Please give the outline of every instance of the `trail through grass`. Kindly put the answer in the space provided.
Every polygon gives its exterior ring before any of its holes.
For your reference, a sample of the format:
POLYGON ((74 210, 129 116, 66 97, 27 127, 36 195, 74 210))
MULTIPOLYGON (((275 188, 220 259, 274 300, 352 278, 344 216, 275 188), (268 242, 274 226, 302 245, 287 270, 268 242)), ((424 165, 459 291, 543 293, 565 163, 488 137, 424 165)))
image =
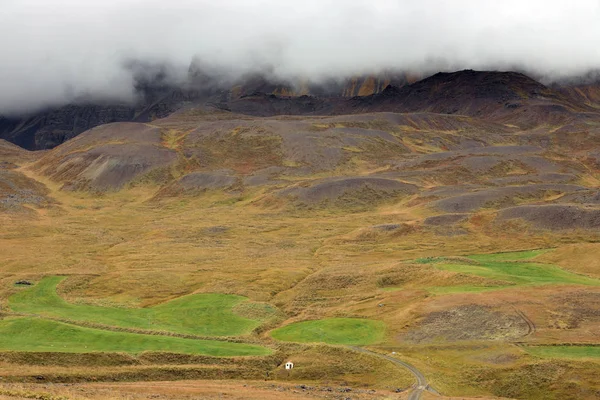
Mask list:
MULTIPOLYGON (((536 250, 519 252, 476 255, 466 257, 477 263, 463 263, 450 259, 438 258, 433 262, 437 268, 460 273, 472 274, 493 280, 505 282, 515 285, 571 284, 600 286, 600 280, 593 279, 566 271, 554 265, 538 263, 529 260, 548 251, 549 250, 536 250)), ((438 288, 431 290, 437 293, 470 292, 492 290, 507 287, 507 284, 497 286, 469 286, 438 288)))
POLYGON ((9 318, 0 321, 0 351, 67 352, 72 353, 95 352, 123 352, 136 354, 146 351, 155 351, 176 353, 197 354, 226 357, 231 356, 257 356, 271 354, 270 350, 260 346, 220 341, 187 339, 174 337, 107 331, 75 326, 63 323, 31 317, 9 318))
POLYGON ((310 343, 321 342, 332 344, 359 345, 363 345, 375 343, 379 341, 383 338, 385 331, 385 324, 379 321, 351 318, 332 318, 330 319, 307 321, 290 324, 272 331, 271 336, 278 340, 292 342, 310 343))
POLYGON ((600 360, 600 346, 530 346, 526 347, 526 351, 531 354, 539 357, 550 358, 575 359, 592 358, 600 360))
POLYGON ((204 336, 233 336, 246 334, 259 325, 259 321, 241 317, 233 312, 233 307, 247 300, 240 296, 220 294, 198 294, 185 296, 151 308, 126 308, 106 307, 72 304, 67 302, 56 293, 56 287, 65 277, 45 277, 37 284, 10 297, 9 302, 10 308, 16 312, 59 318, 70 320, 90 322, 113 326, 142 329, 166 331, 204 336))

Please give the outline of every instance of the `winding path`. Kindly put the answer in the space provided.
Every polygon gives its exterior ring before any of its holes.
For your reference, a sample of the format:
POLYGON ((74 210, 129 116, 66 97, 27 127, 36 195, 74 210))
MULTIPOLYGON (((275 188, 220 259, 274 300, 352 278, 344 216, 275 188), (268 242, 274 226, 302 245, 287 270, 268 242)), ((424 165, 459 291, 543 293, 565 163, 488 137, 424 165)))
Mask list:
POLYGON ((518 309, 514 308, 517 314, 525 321, 528 326, 528 332, 525 336, 530 336, 534 334, 536 332, 536 328, 535 325, 532 320, 528 317, 521 311, 518 309))
POLYGON ((417 386, 413 390, 409 396, 407 400, 416 400, 420 399, 423 392, 426 391, 439 395, 440 394, 431 387, 429 385, 424 375, 416 368, 410 364, 393 357, 378 353, 359 347, 353 346, 349 346, 352 350, 363 353, 378 357, 389 361, 395 364, 408 370, 415 378, 417 382, 417 386))

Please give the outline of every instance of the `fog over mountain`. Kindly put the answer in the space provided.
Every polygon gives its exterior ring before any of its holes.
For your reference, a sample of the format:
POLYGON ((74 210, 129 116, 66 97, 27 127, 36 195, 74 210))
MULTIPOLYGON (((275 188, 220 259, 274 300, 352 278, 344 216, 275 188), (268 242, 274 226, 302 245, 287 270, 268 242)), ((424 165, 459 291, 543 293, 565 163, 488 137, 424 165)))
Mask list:
POLYGON ((600 2, 596 0, 507 0, 500 2, 473 0, 378 0, 225 0, 219 1, 193 0, 0 0, 0 114, 17 114, 85 99, 132 102, 136 95, 135 85, 151 65, 161 65, 165 82, 185 85, 190 64, 195 59, 209 74, 217 72, 225 80, 256 72, 287 80, 337 78, 392 69, 420 73, 468 68, 483 69, 517 69, 531 71, 550 80, 583 75, 600 67, 600 2))

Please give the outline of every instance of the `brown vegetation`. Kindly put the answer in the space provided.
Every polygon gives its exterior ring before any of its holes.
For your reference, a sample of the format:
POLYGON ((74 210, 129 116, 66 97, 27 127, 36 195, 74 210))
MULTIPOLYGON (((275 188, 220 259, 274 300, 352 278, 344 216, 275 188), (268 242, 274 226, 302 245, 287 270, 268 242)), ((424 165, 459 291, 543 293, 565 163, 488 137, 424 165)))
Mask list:
MULTIPOLYGON (((442 76, 408 89, 412 93, 422 87, 450 95, 451 102, 429 102, 429 90, 416 97, 418 112, 405 114, 391 112, 332 116, 281 116, 261 118, 193 107, 151 124, 119 123, 95 128, 47 153, 28 153, 0 144, 0 205, 11 202, 30 217, 26 219, 1 206, 0 255, 0 308, 6 314, 9 296, 22 289, 14 284, 21 279, 35 282, 47 275, 68 275, 58 293, 69 302, 104 306, 149 307, 190 293, 230 293, 278 307, 277 317, 256 329, 247 339, 277 348, 276 356, 247 360, 149 354, 137 356, 97 354, 82 355, 13 353, 0 355, 1 396, 9 396, 7 390, 39 391, 74 397, 75 387, 83 390, 81 397, 100 398, 111 390, 117 398, 146 398, 150 387, 167 397, 221 394, 220 383, 136 384, 81 384, 90 381, 268 379, 291 397, 322 396, 293 388, 301 384, 391 391, 411 385, 411 377, 380 360, 334 346, 280 345, 270 338, 269 330, 291 322, 330 317, 371 318, 387 324, 386 337, 372 349, 398 353, 423 371, 437 390, 448 395, 496 396, 534 398, 534 385, 545 398, 576 395, 593 398, 598 364, 537 359, 518 346, 533 344, 597 343, 599 287, 574 284, 523 285, 497 278, 441 269, 431 260, 443 256, 449 264, 478 267, 467 255, 533 249, 554 249, 535 258, 536 263, 554 264, 572 272, 599 278, 597 256, 600 170, 595 162, 600 131, 590 121, 600 120, 588 107, 584 119, 581 108, 568 99, 520 76, 503 75, 481 80, 465 93, 456 92, 465 78, 440 84, 442 76), (37 382, 41 375, 45 386, 9 386, 6 381, 37 382), (290 375, 280 365, 290 357, 299 365, 290 375), (50 381, 77 383, 73 390, 45 384, 50 381)), ((401 94, 385 91, 378 97, 355 99, 356 109, 396 111, 401 94)), ((292 101, 250 95, 243 107, 286 109, 292 101)), ((248 397, 277 396, 270 386, 248 387, 248 397)), ((302 99, 300 107, 316 106, 310 99, 302 99)), ((239 389, 241 384, 232 382, 227 394, 239 389)))

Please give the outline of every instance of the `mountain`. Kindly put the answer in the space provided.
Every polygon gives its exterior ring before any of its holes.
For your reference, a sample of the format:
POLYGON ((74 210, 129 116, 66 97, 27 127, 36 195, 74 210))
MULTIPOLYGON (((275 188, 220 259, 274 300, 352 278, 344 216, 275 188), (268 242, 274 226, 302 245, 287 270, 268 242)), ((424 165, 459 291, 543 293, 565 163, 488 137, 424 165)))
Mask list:
MULTIPOLYGON (((207 74, 198 69, 190 67, 190 83, 182 88, 168 85, 164 83, 144 82, 143 87, 137 87, 140 97, 137 104, 99 104, 89 103, 73 104, 41 111, 30 115, 15 117, 0 116, 0 138, 7 140, 29 150, 50 149, 83 132, 98 125, 115 122, 145 122, 164 117, 177 110, 187 106, 206 103, 215 104, 224 109, 234 109, 256 115, 295 114, 305 114, 313 112, 329 113, 329 107, 302 104, 305 100, 287 102, 288 106, 271 106, 272 97, 267 97, 265 103, 246 106, 238 105, 246 102, 228 105, 242 98, 266 97, 270 95, 283 98, 307 96, 330 98, 371 95, 382 91, 391 84, 400 86, 407 83, 410 78, 403 74, 384 73, 376 76, 363 76, 342 80, 332 80, 316 83, 306 82, 295 84, 269 79, 260 75, 245 76, 240 80, 232 82, 215 82, 214 73, 207 74)), ((323 103, 324 99, 315 101, 323 103)))
POLYGON ((400 88, 389 86, 381 93, 363 97, 356 97, 348 102, 342 112, 388 111, 405 112, 429 112, 447 114, 458 114, 485 118, 489 120, 502 120, 507 116, 514 121, 516 116, 521 120, 531 119, 538 120, 537 113, 546 113, 567 114, 573 112, 597 111, 578 99, 566 95, 562 92, 548 87, 520 73, 512 72, 478 71, 466 70, 452 73, 439 73, 417 82, 400 88))
POLYGON ((559 91, 574 102, 587 105, 596 109, 600 109, 600 81, 583 84, 577 84, 560 87, 559 91))
POLYGON ((96 126, 108 123, 130 121, 145 122, 166 116, 190 102, 199 98, 196 94, 177 89, 172 89, 147 96, 138 105, 116 104, 85 104, 69 105, 21 117, 6 117, 0 116, 0 137, 29 150, 36 150, 52 148, 81 133, 96 126))
POLYGON ((439 73, 419 81, 405 74, 388 73, 375 76, 363 76, 344 80, 315 83, 292 83, 272 80, 260 75, 248 76, 234 82, 210 83, 213 76, 191 69, 191 84, 186 88, 177 88, 164 84, 156 86, 149 83, 141 90, 140 100, 137 105, 82 104, 65 106, 22 117, 0 117, 0 137, 30 150, 49 149, 95 126, 113 122, 147 122, 164 117, 179 109, 203 104, 222 110, 257 116, 292 115, 329 115, 374 112, 428 112, 474 116, 484 116, 489 120, 531 128, 543 121, 564 125, 568 119, 574 120, 577 112, 580 120, 586 117, 580 113, 597 112, 600 107, 600 84, 570 84, 548 87, 520 73, 470 70, 448 73, 439 73))

